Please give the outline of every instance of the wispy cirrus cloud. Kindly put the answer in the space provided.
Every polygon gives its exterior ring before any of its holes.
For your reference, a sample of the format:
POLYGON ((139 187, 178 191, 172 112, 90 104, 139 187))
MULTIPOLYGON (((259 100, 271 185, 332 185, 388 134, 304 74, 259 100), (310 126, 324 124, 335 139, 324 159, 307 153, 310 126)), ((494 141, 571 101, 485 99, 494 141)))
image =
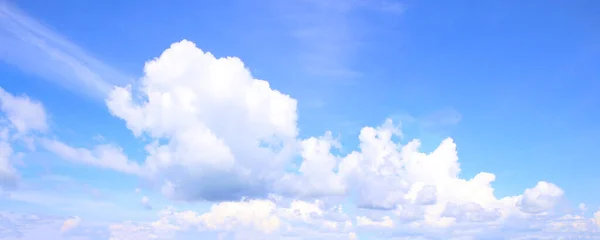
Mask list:
POLYGON ((327 0, 323 1, 311 0, 302 0, 300 1, 275 1, 275 9, 290 28, 290 33, 297 41, 299 45, 298 52, 298 59, 304 67, 305 71, 311 74, 330 77, 340 77, 349 78, 357 76, 359 72, 351 66, 364 42, 363 41, 368 28, 374 23, 360 17, 358 13, 365 11, 370 11, 379 13, 398 14, 404 10, 404 4, 397 1, 383 0, 366 1, 362 0, 327 0))
POLYGON ((30 72, 73 91, 101 100, 114 84, 126 84, 132 79, 92 56, 60 34, 45 26, 37 20, 29 16, 13 4, 6 1, 0 1, 0 50, 0 60, 18 67, 25 71, 30 72))

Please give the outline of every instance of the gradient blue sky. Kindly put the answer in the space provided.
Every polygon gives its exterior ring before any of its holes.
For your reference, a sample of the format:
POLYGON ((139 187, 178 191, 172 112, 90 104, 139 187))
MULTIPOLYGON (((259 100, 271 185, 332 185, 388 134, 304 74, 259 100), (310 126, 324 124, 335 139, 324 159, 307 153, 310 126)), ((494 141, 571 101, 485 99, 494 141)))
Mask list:
MULTIPOLYGON (((448 136, 457 144, 462 179, 470 179, 480 172, 491 172, 497 177, 493 184, 495 197, 515 196, 543 181, 551 182, 565 191, 559 209, 576 212, 580 202, 589 210, 581 214, 588 219, 600 206, 600 152, 600 1, 402 1, 374 0, 370 1, 310 0, 137 1, 28 0, 1 2, 4 10, 0 14, 0 87, 14 96, 25 95, 42 104, 48 116, 48 131, 33 137, 55 139, 76 147, 89 148, 102 143, 110 143, 120 147, 131 160, 142 164, 146 155, 144 147, 148 142, 133 135, 122 119, 111 115, 104 101, 106 90, 86 83, 90 78, 109 87, 139 82, 146 62, 157 57, 173 43, 186 39, 218 57, 238 56, 255 78, 268 81, 271 87, 298 100, 298 119, 299 139, 322 135, 328 129, 343 147, 334 153, 343 155, 357 149, 360 129, 366 126, 380 126, 387 117, 401 124, 403 144, 414 138, 422 140, 422 151, 431 152, 448 136), (28 30, 37 34, 67 58, 56 58, 14 33, 22 30, 9 20, 7 13, 39 23, 28 30), (80 63, 97 76, 73 74, 80 63)), ((30 148, 14 143, 13 150, 25 153, 20 160, 12 160, 20 176, 18 187, 7 192, 13 197, 0 198, 0 212, 25 213, 63 218, 78 216, 90 227, 102 229, 110 223, 125 221, 154 221, 158 212, 168 206, 204 212, 214 203, 203 201, 176 201, 162 195, 159 187, 136 176, 65 160, 42 147, 30 148), (151 199, 152 209, 148 210, 140 203, 142 195, 151 199)), ((341 205, 354 210, 351 196, 341 205)))

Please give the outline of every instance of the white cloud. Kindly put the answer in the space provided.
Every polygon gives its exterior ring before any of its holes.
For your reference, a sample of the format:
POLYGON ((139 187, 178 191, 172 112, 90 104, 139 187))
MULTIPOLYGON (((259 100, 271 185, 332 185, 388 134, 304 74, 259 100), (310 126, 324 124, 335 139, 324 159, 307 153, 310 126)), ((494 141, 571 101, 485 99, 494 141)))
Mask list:
POLYGON ((16 181, 19 177, 19 176, 15 168, 11 165, 10 159, 13 155, 13 151, 11 147, 7 142, 0 140, 0 190, 9 190, 13 189, 16 185, 16 181))
POLYGON ((571 232, 582 232, 595 231, 594 227, 590 225, 594 222, 580 215, 573 215, 569 214, 559 218, 555 220, 549 221, 548 231, 555 231, 562 232, 566 231, 571 232))
POLYGON ((477 221, 467 224, 458 224, 448 228, 440 229, 394 221, 394 217, 386 216, 375 218, 360 216, 352 218, 338 206, 327 208, 319 201, 312 202, 296 200, 290 202, 269 200, 246 200, 239 202, 224 202, 216 204, 206 213, 190 211, 180 211, 170 208, 161 211, 159 219, 151 222, 125 222, 111 225, 111 239, 193 239, 203 236, 212 236, 209 238, 233 239, 358 239, 358 233, 374 237, 374 239, 405 239, 401 237, 412 236, 408 239, 552 239, 563 237, 572 239, 598 237, 599 229, 593 220, 580 215, 549 216, 539 219, 517 219, 513 222, 495 223, 488 223, 477 221), (337 214, 342 217, 332 217, 337 214))
POLYGON ((131 81, 130 79, 97 59, 90 56, 81 49, 59 34, 54 32, 36 20, 28 16, 8 1, 1 1, 0 6, 0 41, 0 59, 1 59, 20 68, 38 75, 45 79, 55 82, 75 92, 100 99, 104 98, 106 93, 110 90, 112 84, 123 84, 131 81))
POLYGON ((394 223, 392 219, 388 216, 384 216, 383 219, 379 220, 380 221, 370 219, 370 218, 362 216, 359 216, 356 218, 357 226, 362 227, 375 227, 392 228, 394 227, 394 223))
POLYGON ((45 131, 48 129, 46 115, 44 108, 41 103, 30 99, 28 96, 15 96, 5 91, 4 89, 0 88, 0 109, 5 113, 7 118, 18 132, 23 134, 32 131, 45 131))
POLYGON ((67 160, 88 165, 111 169, 125 173, 142 175, 141 167, 136 163, 129 160, 123 153, 121 148, 110 145, 97 145, 92 151, 82 148, 75 148, 57 140, 44 138, 40 140, 41 145, 46 149, 58 155, 67 160))
POLYGON ((534 188, 530 188, 526 189, 522 197, 519 202, 519 206, 522 211, 530 213, 537 213, 544 212, 551 209, 560 199, 563 195, 563 190, 551 183, 540 181, 534 188))
POLYGON ((280 218, 276 214, 276 204, 270 201, 252 200, 253 201, 239 202, 224 202, 213 206, 209 212, 198 216, 197 221, 201 223, 207 228, 217 230, 225 230, 230 231, 235 230, 239 230, 239 228, 250 228, 255 229, 263 233, 267 234, 279 229, 281 222, 280 218))
POLYGON ((39 132, 44 132, 48 129, 46 113, 42 104, 37 101, 30 99, 27 95, 16 96, 9 93, 0 87, 0 180, 0 190, 5 189, 11 189, 15 188, 19 175, 10 161, 19 155, 13 152, 12 144, 15 140, 24 143, 31 149, 33 149, 33 141, 32 134, 39 132))
POLYGON ((431 185, 424 185, 417 194, 415 199, 415 203, 419 205, 429 205, 434 204, 437 200, 437 190, 435 186, 431 185))
MULTIPOLYGON (((491 183, 496 179, 494 174, 483 172, 470 179, 459 178, 460 167, 454 141, 449 138, 445 140, 431 153, 423 153, 419 151, 419 140, 414 140, 403 146, 394 139, 401 135, 398 128, 389 120, 379 127, 366 127, 361 130, 359 150, 342 157, 333 156, 329 151, 330 147, 326 146, 322 149, 310 148, 313 153, 302 153, 306 164, 311 163, 307 156, 325 156, 329 159, 339 159, 336 173, 334 173, 335 164, 322 164, 318 172, 327 174, 328 178, 342 181, 337 186, 355 186, 347 189, 347 194, 357 195, 358 205, 364 208, 395 210, 397 219, 428 227, 447 227, 465 222, 501 222, 511 218, 522 218, 552 210, 563 195, 563 191, 555 185, 541 180, 535 187, 527 189, 522 195, 510 196, 498 199, 495 195, 491 183)), ((312 176, 320 183, 322 188, 330 185, 320 177, 324 174, 316 176, 305 174, 309 179, 299 178, 310 183, 312 176)), ((327 189, 318 189, 318 193, 338 194, 340 190, 336 187, 327 189)), ((321 162, 327 162, 325 158, 321 157, 321 162)), ((306 187, 307 191, 315 189, 306 187)), ((295 184, 303 186, 301 182, 295 184)))
POLYGON ((81 218, 77 217, 73 217, 66 220, 65 220, 60 229, 61 234, 62 233, 66 233, 74 229, 79 226, 80 222, 81 222, 81 218))
POLYGON ((206 213, 199 213, 192 211, 177 211, 171 207, 161 212, 160 218, 155 222, 139 223, 127 222, 111 225, 111 239, 125 239, 135 235, 137 239, 168 238, 187 239, 180 234, 187 232, 192 233, 196 239, 200 233, 219 233, 226 239, 307 239, 320 239, 324 236, 330 236, 334 239, 342 239, 351 236, 352 223, 346 218, 330 219, 328 214, 336 212, 345 216, 338 208, 326 209, 318 202, 307 202, 296 200, 284 205, 272 200, 247 200, 238 202, 223 202, 216 204, 206 213))
POLYGON ((156 140, 146 147, 149 154, 145 161, 146 170, 156 181, 163 180, 173 198, 186 199, 202 198, 212 200, 239 198, 245 195, 261 195, 266 191, 264 183, 274 181, 294 148, 297 133, 296 120, 296 100, 270 88, 268 82, 253 78, 239 58, 218 58, 197 48, 192 42, 182 41, 174 44, 158 58, 145 64, 145 76, 141 79, 143 88, 117 87, 112 90, 107 100, 107 104, 112 114, 126 121, 127 126, 136 136, 147 135, 156 140), (132 96, 135 91, 141 96, 132 96), (164 143, 158 139, 166 139, 164 143), (203 182, 214 183, 208 185, 203 182))
POLYGON ((300 142, 300 154, 303 160, 298 170, 299 174, 286 174, 276 185, 277 190, 298 196, 315 196, 338 195, 343 195, 346 191, 345 183, 337 176, 333 170, 337 166, 339 159, 330 152, 332 148, 339 147, 339 143, 333 139, 331 133, 327 132, 324 137, 311 137, 300 142))

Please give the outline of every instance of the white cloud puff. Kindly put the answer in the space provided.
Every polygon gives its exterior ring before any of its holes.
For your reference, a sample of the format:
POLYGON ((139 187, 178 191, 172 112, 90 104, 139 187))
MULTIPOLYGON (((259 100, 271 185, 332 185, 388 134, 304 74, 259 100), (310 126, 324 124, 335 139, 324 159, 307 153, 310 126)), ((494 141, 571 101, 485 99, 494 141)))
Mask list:
POLYGON ((340 177, 336 176, 334 169, 338 164, 339 158, 331 153, 332 148, 339 147, 339 143, 333 138, 329 131, 322 137, 311 137, 300 141, 299 145, 299 149, 302 162, 298 169, 298 174, 286 174, 275 186, 277 191, 298 196, 305 196, 312 197, 332 195, 343 195, 346 191, 346 185, 340 177))
POLYGON ((0 88, 0 108, 14 127, 20 133, 26 133, 30 131, 46 131, 48 127, 46 118, 46 114, 42 104, 29 98, 28 96, 15 96, 5 91, 4 89, 0 88))
POLYGON ((61 234, 62 233, 66 233, 74 229, 80 225, 81 219, 80 217, 73 217, 66 220, 65 220, 60 229, 61 234))
POLYGON ((297 130, 296 100, 271 88, 268 82, 253 78, 240 59, 232 57, 218 58, 197 48, 193 43, 185 40, 174 44, 159 57, 147 63, 139 88, 134 89, 130 86, 114 88, 106 102, 112 114, 123 119, 134 134, 149 136, 156 141, 147 146, 148 156, 145 161, 147 169, 152 176, 167 183, 173 198, 223 200, 265 194, 264 183, 274 180, 294 146, 297 130))
POLYGON ((522 197, 519 202, 519 206, 522 211, 530 213, 537 213, 546 211, 552 208, 563 195, 563 190, 551 183, 540 181, 534 188, 530 188, 526 189, 522 197))

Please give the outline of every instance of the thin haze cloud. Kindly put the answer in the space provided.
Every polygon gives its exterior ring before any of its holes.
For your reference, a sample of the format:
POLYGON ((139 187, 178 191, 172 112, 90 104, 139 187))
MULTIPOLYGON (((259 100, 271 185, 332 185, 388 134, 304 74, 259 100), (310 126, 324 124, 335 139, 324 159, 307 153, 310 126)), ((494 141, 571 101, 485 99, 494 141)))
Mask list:
POLYGON ((29 16, 7 1, 0 1, 0 48, 0 60, 18 67, 28 72, 38 75, 44 79, 57 83, 66 88, 102 101, 113 85, 120 85, 131 82, 131 78, 123 74, 99 60, 91 56, 66 38, 48 28, 35 19, 29 16))
POLYGON ((361 74, 352 67, 353 62, 357 57, 359 50, 362 46, 366 29, 372 24, 361 18, 356 17, 356 11, 374 11, 380 13, 400 14, 403 10, 403 5, 397 2, 386 0, 375 0, 371 1, 353 0, 348 1, 342 0, 329 0, 325 1, 307 0, 300 1, 275 1, 275 9, 282 17, 285 23, 289 25, 291 36, 297 40, 300 45, 298 56, 304 70, 311 74, 332 77, 352 78, 361 74))

